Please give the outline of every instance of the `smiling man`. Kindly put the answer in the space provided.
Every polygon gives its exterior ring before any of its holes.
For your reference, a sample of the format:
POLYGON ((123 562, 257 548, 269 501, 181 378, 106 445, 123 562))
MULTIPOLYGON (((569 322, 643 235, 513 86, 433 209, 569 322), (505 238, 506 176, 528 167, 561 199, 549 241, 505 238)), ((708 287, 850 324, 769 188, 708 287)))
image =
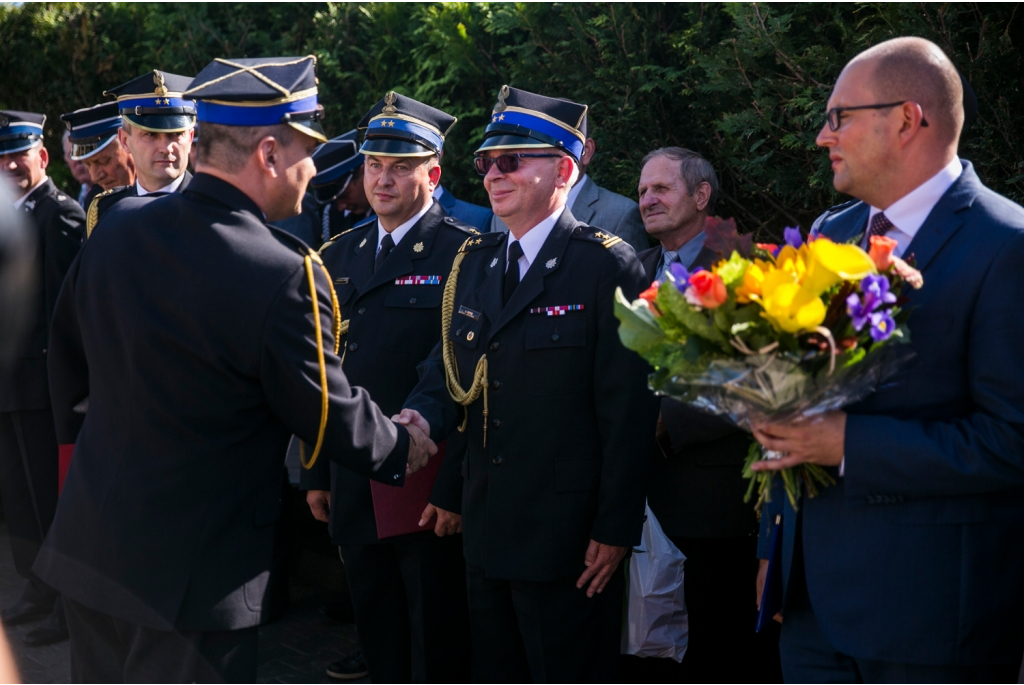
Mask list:
POLYGON ((99 193, 119 187, 134 184, 136 176, 135 163, 128 149, 120 140, 118 134, 123 121, 116 103, 102 103, 94 106, 77 110, 59 117, 65 122, 72 146, 71 159, 82 162, 88 171, 93 187, 85 198, 84 205, 87 209, 99 193))
MULTIPOLYGON (((831 94, 817 144, 828 149, 836 189, 857 199, 827 211, 814 225, 828 238, 865 244, 874 235, 896 240, 895 254, 914 259, 924 278, 923 288, 908 292, 909 330, 916 356, 866 400, 810 421, 762 425, 754 433, 764 446, 787 454, 780 460, 757 463, 757 470, 783 468, 807 462, 828 466, 838 482, 794 509, 779 490, 761 521, 773 521, 781 510, 785 588, 780 649, 786 682, 1016 682, 1024 644, 1024 551, 1019 540, 1024 521, 1024 357, 1019 353, 1024 327, 1018 304, 1024 299, 1024 208, 984 187, 971 164, 956 155, 964 117, 962 84, 954 66, 938 46, 920 38, 899 38, 877 45, 854 58, 842 71, 831 94)), ((762 556, 768 557, 768 530, 762 529, 762 556)))
POLYGON ((136 179, 134 183, 120 188, 108 188, 94 198, 87 209, 87 237, 109 208, 123 198, 181 192, 192 178, 187 168, 195 123, 195 102, 182 97, 181 93, 188 88, 192 78, 155 70, 103 93, 116 96, 118 109, 123 123, 117 134, 119 143, 130 153, 135 165, 136 179))
MULTIPOLYGON (((647 364, 620 344, 613 309, 616 287, 633 299, 644 288, 644 274, 633 249, 614 236, 576 221, 565 205, 585 142, 579 128, 587 106, 503 86, 474 163, 489 195, 494 213, 505 221, 510 232, 485 233, 466 244, 448 280, 440 343, 422 367, 422 379, 407 402, 403 418, 429 430, 437 440, 464 429, 469 447, 464 453, 448 452, 441 476, 462 485, 461 517, 469 594, 474 682, 604 682, 617 678, 623 587, 622 561, 628 548, 639 541, 643 521, 646 469, 653 443, 657 404, 646 385, 647 364)), ((435 497, 432 501, 441 510, 447 506, 435 497)))

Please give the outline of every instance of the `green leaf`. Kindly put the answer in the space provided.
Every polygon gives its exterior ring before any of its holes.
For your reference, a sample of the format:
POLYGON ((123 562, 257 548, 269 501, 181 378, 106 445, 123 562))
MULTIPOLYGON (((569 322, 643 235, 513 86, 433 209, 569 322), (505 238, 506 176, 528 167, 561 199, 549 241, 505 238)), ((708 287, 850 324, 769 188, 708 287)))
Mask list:
POLYGON ((625 347, 638 353, 646 359, 665 342, 665 336, 653 315, 643 300, 638 300, 632 303, 628 302, 622 292, 621 288, 617 288, 615 294, 614 313, 620 322, 618 331, 620 339, 625 347))

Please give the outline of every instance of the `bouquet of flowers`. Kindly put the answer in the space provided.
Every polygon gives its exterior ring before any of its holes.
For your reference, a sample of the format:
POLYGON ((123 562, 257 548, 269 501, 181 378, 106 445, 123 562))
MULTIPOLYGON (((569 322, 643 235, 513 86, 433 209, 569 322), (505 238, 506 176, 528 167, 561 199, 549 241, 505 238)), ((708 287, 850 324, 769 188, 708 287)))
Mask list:
MULTIPOLYGON (((728 257, 708 269, 691 272, 675 262, 662 282, 656 281, 631 304, 617 291, 615 308, 622 344, 638 353, 656 369, 649 379, 653 390, 703 410, 722 415, 744 429, 763 421, 788 420, 834 410, 866 397, 911 354, 902 289, 922 287, 921 273, 892 254, 896 241, 882 237, 871 237, 870 253, 853 244, 840 244, 812 233, 805 242, 798 228, 785 228, 785 245, 751 244, 750 236, 738 236, 734 222, 708 219, 705 245, 728 257)), ((834 481, 826 469, 812 463, 779 472, 794 508, 803 491, 810 497, 834 481)), ((773 471, 754 473, 749 466, 759 459, 780 458, 754 442, 743 472, 751 480, 746 502, 758 491, 757 507, 769 498, 773 471)))

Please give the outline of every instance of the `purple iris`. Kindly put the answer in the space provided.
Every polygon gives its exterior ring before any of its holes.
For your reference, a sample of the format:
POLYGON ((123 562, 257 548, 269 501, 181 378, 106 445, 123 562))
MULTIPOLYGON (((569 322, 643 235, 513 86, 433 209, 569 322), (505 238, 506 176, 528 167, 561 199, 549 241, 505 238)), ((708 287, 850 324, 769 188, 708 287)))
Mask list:
POLYGON ((803 238, 799 228, 785 227, 783 234, 784 240, 786 244, 798 250, 803 244, 803 238))
POLYGON ((687 289, 688 285, 689 274, 685 266, 678 262, 673 262, 669 267, 668 276, 675 286, 680 292, 684 292, 687 289))
POLYGON ((872 337, 878 340, 887 338, 891 333, 895 325, 887 310, 877 311, 883 304, 891 304, 896 302, 896 296, 889 291, 889 281, 884 275, 869 275, 862 280, 860 284, 863 298, 854 293, 847 298, 847 308, 855 330, 860 331, 870 320, 872 324, 872 337), (877 338, 875 328, 877 317, 881 331, 889 330, 882 338, 877 338))
POLYGON ((873 340, 877 342, 883 341, 892 335, 896 327, 896 323, 890 314, 889 310, 882 310, 872 313, 870 317, 871 323, 870 334, 873 340))

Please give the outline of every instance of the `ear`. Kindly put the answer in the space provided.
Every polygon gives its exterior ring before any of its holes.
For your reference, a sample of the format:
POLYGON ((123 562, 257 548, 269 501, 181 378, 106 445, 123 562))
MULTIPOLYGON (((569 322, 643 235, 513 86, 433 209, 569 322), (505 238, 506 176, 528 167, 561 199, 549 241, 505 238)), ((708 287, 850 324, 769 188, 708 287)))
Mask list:
POLYGON ((572 176, 574 166, 576 163, 570 156, 561 156, 558 161, 556 181, 556 187, 561 188, 568 185, 572 176))
POLYGON ((41 165, 43 169, 47 168, 49 160, 49 154, 47 149, 44 145, 40 149, 39 156, 41 160, 41 165))
POLYGON ((922 108, 918 103, 911 101, 907 101, 901 106, 902 122, 898 133, 900 148, 904 147, 908 144, 921 133, 921 129, 928 127, 922 108))
POLYGON ((596 151, 596 141, 591 138, 587 138, 585 142, 583 152, 582 151, 580 162, 581 166, 588 166, 590 163, 596 151))
POLYGON ((711 196, 711 186, 706 182, 702 182, 698 187, 694 193, 694 199, 697 211, 703 211, 707 206, 711 196))
POLYGON ((429 177, 431 186, 431 190, 435 189, 438 185, 441 177, 442 171, 440 164, 436 164, 429 172, 429 177))
POLYGON ((117 130, 117 137, 119 141, 122 146, 127 147, 127 139, 128 135, 125 129, 123 127, 117 130))
POLYGON ((266 136, 258 142, 254 155, 258 169, 263 173, 275 178, 279 175, 279 169, 278 165, 280 161, 281 147, 275 136, 266 136))

